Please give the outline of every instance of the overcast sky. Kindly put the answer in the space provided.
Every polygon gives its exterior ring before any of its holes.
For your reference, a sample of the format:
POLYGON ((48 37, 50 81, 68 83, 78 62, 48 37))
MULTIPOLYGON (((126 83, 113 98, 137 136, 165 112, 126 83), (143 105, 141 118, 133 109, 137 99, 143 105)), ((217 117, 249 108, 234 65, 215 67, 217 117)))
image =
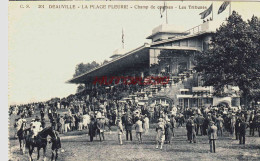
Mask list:
MULTIPOLYGON (((124 27, 125 49, 133 49, 151 41, 144 39, 151 34, 153 28, 165 22, 165 18, 160 18, 159 9, 146 9, 110 10, 106 9, 102 10, 76 9, 77 10, 55 9, 37 9, 36 5, 31 5, 31 9, 19 9, 20 3, 10 2, 9 11, 9 104, 18 103, 26 103, 34 101, 44 101, 54 97, 64 97, 76 92, 76 85, 64 83, 68 80, 71 79, 74 73, 76 65, 82 62, 85 63, 96 61, 99 63, 107 59, 112 55, 113 51, 121 47, 122 28, 124 27)), ((187 9, 188 5, 209 7, 212 2, 167 2, 167 5, 174 6, 174 9, 168 10, 168 23, 175 25, 177 29, 187 30, 202 23, 199 13, 205 10, 195 9, 187 9), (179 9, 179 5, 187 7, 186 9, 179 9)), ((260 16, 259 3, 252 3, 232 2, 232 10, 238 11, 244 19, 251 18, 253 14, 260 16)), ((109 5, 119 4, 123 4, 131 6, 138 5, 142 6, 144 5, 153 6, 163 5, 163 2, 108 2, 109 5)), ((213 7, 215 21, 221 21, 225 19, 229 13, 228 9, 219 15, 216 14, 221 2, 214 2, 213 7)), ((81 2, 38 2, 37 4, 90 4, 81 2)), ((104 4, 107 2, 91 2, 89 3, 104 4)))

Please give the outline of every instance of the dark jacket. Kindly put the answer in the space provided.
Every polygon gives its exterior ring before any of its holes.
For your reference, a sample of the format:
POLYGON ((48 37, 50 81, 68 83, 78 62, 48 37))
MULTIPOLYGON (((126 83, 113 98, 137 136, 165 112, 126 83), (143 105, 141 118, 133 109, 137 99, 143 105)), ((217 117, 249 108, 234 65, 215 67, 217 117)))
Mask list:
POLYGON ((91 121, 89 125, 89 135, 95 135, 96 129, 97 129, 95 121, 91 121))
POLYGON ((204 117, 202 116, 198 116, 196 119, 196 124, 201 125, 203 125, 204 119, 204 117))
POLYGON ((192 119, 188 119, 186 124, 186 128, 188 132, 193 132, 191 131, 195 130, 195 125, 193 120, 192 119))
POLYGON ((246 129, 248 126, 249 125, 245 122, 241 122, 239 128, 240 135, 245 135, 246 133, 246 129))
POLYGON ((133 122, 132 116, 131 115, 127 115, 126 118, 125 122, 126 121, 125 125, 125 129, 128 130, 132 130, 133 122))

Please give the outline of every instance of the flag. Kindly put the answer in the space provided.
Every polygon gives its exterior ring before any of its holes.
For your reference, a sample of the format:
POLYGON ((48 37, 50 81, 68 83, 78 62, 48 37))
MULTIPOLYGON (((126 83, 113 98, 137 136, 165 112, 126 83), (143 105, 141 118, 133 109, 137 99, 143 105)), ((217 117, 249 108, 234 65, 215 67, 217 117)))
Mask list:
POLYGON ((166 9, 166 3, 164 1, 164 6, 161 8, 160 6, 160 11, 161 19, 163 17, 163 13, 166 9))
POLYGON ((224 2, 220 7, 218 11, 218 14, 222 13, 230 3, 231 2, 224 2))
POLYGON ((212 11, 213 5, 212 3, 211 6, 206 10, 199 14, 200 16, 201 14, 201 19, 202 19, 206 18, 212 11))

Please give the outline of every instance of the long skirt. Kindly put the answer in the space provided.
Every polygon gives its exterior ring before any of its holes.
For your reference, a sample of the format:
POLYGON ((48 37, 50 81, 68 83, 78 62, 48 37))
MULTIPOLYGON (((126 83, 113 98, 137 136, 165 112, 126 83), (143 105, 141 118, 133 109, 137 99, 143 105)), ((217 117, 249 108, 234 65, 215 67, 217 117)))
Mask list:
POLYGON ((164 131, 160 130, 157 131, 156 140, 157 142, 161 143, 165 141, 165 136, 164 131))

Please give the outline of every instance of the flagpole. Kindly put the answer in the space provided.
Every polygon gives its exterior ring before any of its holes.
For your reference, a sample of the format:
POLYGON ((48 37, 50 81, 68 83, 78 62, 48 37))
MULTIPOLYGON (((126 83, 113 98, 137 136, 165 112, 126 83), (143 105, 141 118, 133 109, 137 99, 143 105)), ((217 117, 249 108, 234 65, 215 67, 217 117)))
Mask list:
POLYGON ((230 2, 229 6, 230 4, 229 9, 229 17, 231 14, 231 0, 230 2))
POLYGON ((167 3, 165 3, 166 5, 165 4, 166 14, 166 24, 168 24, 168 20, 167 7, 167 3))
POLYGON ((213 20, 213 7, 214 9, 213 5, 213 1, 212 4, 212 22, 213 20))
POLYGON ((122 27, 122 47, 124 50, 124 32, 122 27))

